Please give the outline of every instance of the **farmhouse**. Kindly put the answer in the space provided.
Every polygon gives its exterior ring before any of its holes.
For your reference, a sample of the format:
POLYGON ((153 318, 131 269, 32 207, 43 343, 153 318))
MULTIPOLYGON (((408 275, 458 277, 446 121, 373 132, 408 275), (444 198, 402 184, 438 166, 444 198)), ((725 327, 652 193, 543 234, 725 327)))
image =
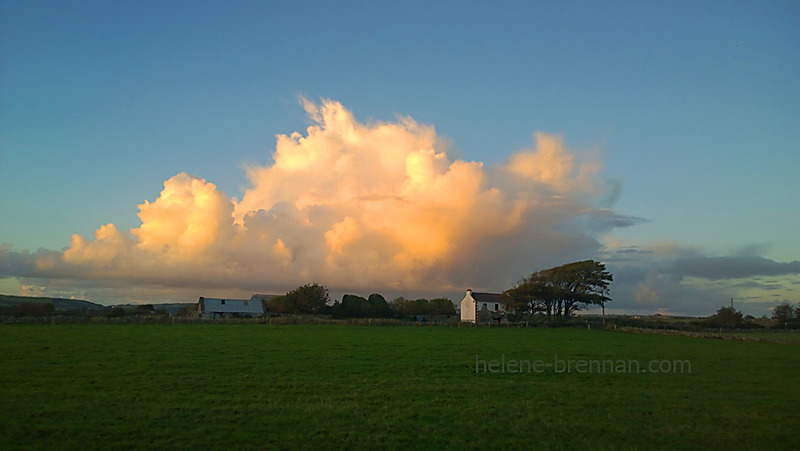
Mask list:
POLYGON ((264 315, 266 311, 264 300, 270 298, 265 295, 255 295, 248 300, 242 299, 227 299, 199 297, 197 314, 201 318, 208 318, 213 319, 231 317, 259 317, 264 315))
POLYGON ((462 322, 469 322, 479 324, 484 324, 494 322, 504 322, 506 315, 506 306, 501 300, 501 295, 494 293, 479 293, 467 288, 465 297, 462 300, 460 305, 462 322))

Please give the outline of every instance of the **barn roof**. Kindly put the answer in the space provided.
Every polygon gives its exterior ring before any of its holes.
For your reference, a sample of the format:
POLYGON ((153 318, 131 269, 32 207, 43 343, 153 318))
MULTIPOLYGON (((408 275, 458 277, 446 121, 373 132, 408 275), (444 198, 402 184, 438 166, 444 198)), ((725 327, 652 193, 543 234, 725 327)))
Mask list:
POLYGON ((243 299, 233 299, 211 298, 201 297, 199 301, 201 312, 226 313, 251 314, 264 314, 263 303, 258 299, 245 300, 243 299))

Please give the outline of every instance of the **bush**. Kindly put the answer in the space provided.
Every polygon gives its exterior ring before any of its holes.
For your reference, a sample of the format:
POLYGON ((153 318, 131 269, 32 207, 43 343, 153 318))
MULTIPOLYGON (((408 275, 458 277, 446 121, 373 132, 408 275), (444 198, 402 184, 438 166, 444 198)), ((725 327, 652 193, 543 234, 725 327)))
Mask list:
POLYGON ((126 316, 127 314, 126 310, 120 307, 115 307, 111 309, 107 315, 110 318, 117 318, 126 316))
POLYGON ((368 299, 359 296, 350 294, 346 294, 342 297, 342 301, 334 304, 331 308, 331 314, 336 318, 392 318, 394 313, 382 295, 373 292, 368 299))
POLYGON ((196 304, 192 304, 184 307, 180 309, 177 313, 178 318, 179 317, 191 317, 196 316, 198 309, 198 308, 196 304))
POLYGON ((18 317, 41 317, 53 314, 55 310, 54 304, 50 303, 21 303, 15 307, 13 316, 18 317))
POLYGON ((422 298, 414 300, 411 300, 401 297, 394 299, 391 306, 399 315, 404 317, 422 315, 451 315, 455 314, 455 307, 449 299, 445 298, 437 298, 430 300, 422 298))
POLYGON ((394 315, 386 300, 381 294, 374 293, 369 296, 368 301, 370 305, 371 309, 371 315, 369 316, 380 318, 392 318, 394 315))

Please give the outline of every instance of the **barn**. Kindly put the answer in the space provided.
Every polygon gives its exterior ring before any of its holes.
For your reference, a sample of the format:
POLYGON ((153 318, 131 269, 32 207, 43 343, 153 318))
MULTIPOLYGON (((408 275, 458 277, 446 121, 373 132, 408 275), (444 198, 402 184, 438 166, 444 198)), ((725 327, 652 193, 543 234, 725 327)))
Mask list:
POLYGON ((250 299, 228 299, 200 297, 198 303, 198 317, 211 319, 237 317, 260 317, 264 315, 266 310, 262 298, 258 298, 254 296, 250 299))

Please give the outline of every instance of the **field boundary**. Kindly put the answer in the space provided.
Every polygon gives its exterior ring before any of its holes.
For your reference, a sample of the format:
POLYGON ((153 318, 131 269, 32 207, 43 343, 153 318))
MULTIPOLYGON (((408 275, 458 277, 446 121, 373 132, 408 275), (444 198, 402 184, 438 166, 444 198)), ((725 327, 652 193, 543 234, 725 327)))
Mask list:
POLYGON ((613 330, 624 332, 642 334, 653 334, 664 335, 685 336, 697 338, 717 339, 738 341, 761 342, 765 342, 787 344, 800 344, 800 333, 792 331, 757 331, 739 332, 733 331, 707 332, 687 331, 672 329, 638 328, 638 327, 623 326, 613 330), (797 338, 782 338, 787 334, 797 335, 797 338), (781 334, 780 338, 769 335, 781 334))

